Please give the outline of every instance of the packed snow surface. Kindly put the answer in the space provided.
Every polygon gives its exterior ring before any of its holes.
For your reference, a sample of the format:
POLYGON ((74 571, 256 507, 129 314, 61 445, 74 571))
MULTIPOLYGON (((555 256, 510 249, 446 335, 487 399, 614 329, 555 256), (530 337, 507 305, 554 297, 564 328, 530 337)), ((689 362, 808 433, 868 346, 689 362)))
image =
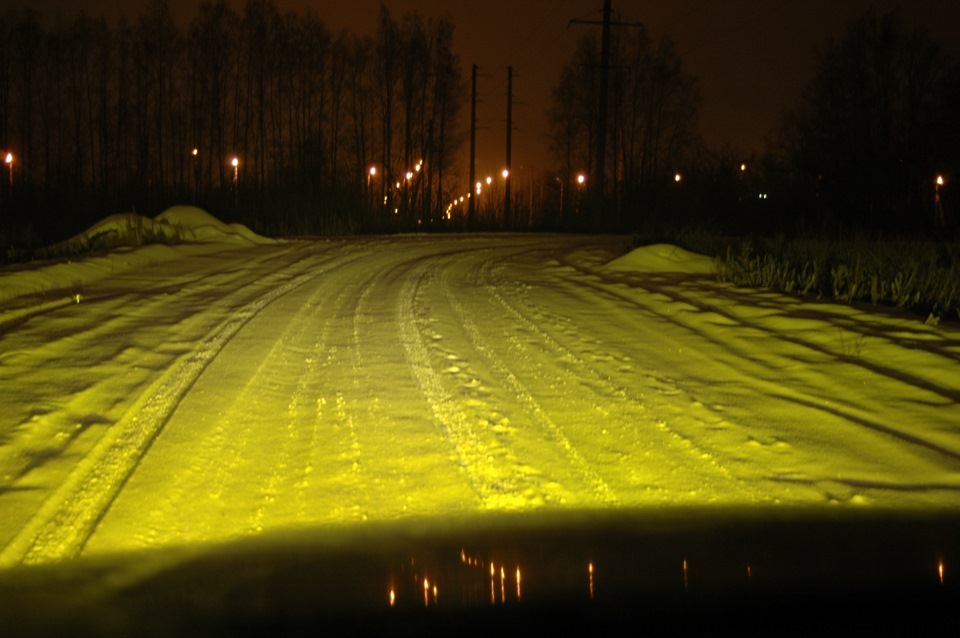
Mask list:
POLYGON ((125 248, 80 259, 0 269, 0 565, 54 561, 84 555, 215 542, 278 530, 319 529, 373 521, 461 520, 501 512, 548 512, 686 507, 956 508, 960 486, 960 334, 954 325, 928 326, 914 317, 723 285, 712 276, 710 260, 667 246, 644 247, 624 256, 628 238, 535 235, 405 236, 272 243, 220 223, 197 209, 173 209, 153 222, 179 227, 183 243, 125 248))

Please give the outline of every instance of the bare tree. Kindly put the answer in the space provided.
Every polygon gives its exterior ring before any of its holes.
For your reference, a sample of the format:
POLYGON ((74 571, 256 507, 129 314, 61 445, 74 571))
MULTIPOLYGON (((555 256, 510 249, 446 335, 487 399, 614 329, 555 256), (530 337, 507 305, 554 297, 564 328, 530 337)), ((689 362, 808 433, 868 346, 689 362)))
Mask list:
POLYGON ((956 106, 949 98, 956 84, 956 66, 924 31, 906 28, 897 12, 879 16, 872 10, 849 26, 842 40, 828 45, 821 55, 815 78, 807 85, 799 106, 787 118, 780 142, 790 158, 797 175, 838 224, 866 229, 907 230, 916 227, 918 218, 933 221, 933 215, 923 215, 932 197, 936 172, 956 165, 958 138, 949 139, 949 122, 955 121, 956 106))

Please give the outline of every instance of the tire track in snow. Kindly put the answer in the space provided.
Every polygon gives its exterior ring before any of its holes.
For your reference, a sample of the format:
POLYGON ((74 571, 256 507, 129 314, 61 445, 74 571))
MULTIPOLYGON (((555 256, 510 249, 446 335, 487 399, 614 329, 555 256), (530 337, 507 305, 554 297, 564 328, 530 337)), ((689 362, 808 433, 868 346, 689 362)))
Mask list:
MULTIPOLYGON (((732 481, 738 484, 738 492, 747 491, 754 491, 736 477, 719 462, 715 456, 669 425, 669 420, 662 415, 667 411, 664 405, 654 405, 655 402, 638 395, 628 386, 620 383, 593 365, 573 350, 556 339, 516 306, 510 303, 500 291, 503 281, 498 281, 491 264, 484 272, 486 278, 492 285, 487 286, 489 296, 494 302, 503 307, 514 320, 536 335, 538 342, 551 348, 557 355, 557 360, 565 361, 574 366, 578 374, 586 373, 591 378, 591 382, 602 388, 603 393, 618 399, 618 408, 625 412, 636 412, 643 421, 655 423, 656 427, 682 448, 682 453, 701 463, 705 463, 725 481, 732 481), (644 413, 648 413, 652 418, 642 418, 644 413)), ((658 378, 657 382, 670 385, 668 380, 658 378)), ((675 393, 684 392, 676 386, 670 389, 675 393)), ((630 419, 635 431, 637 421, 630 419)), ((540 310, 541 315, 547 314, 540 310)))
MULTIPOLYGON (((226 534, 258 533, 279 518, 297 519, 290 511, 300 508, 301 498, 287 499, 288 487, 293 486, 292 493, 300 495, 306 483, 299 465, 304 463, 300 456, 311 450, 296 444, 309 433, 311 444, 317 431, 290 416, 290 405, 302 402, 299 392, 304 391, 304 368, 309 375, 311 349, 304 346, 316 328, 314 320, 319 307, 328 308, 331 283, 326 281, 337 269, 360 258, 354 257, 343 263, 324 262, 321 280, 304 301, 297 301, 300 291, 282 301, 295 304, 296 310, 286 317, 280 331, 253 371, 244 371, 243 385, 224 397, 217 396, 212 404, 203 406, 207 411, 219 401, 226 404, 225 410, 216 415, 211 434, 192 432, 189 454, 148 513, 136 533, 145 537, 140 545, 155 546, 161 542, 170 542, 178 533, 182 540, 206 540, 226 534), (276 406, 282 405, 288 417, 270 438, 271 446, 258 446, 265 431, 278 425, 276 406), (281 404, 276 399, 289 388, 273 380, 296 378, 292 396, 281 404), (218 511, 230 529, 209 528, 218 511), (234 498, 239 489, 241 498, 234 498)), ((248 358, 257 357, 257 348, 231 354, 248 358)), ((231 364, 222 355, 212 366, 231 364)), ((328 320, 320 329, 319 340, 328 332, 328 320)), ((193 431, 201 424, 197 420, 190 424, 193 431)), ((197 418, 194 413, 184 416, 184 420, 197 418)), ((246 330, 256 330, 253 323, 246 330)), ((204 387, 202 378, 196 386, 204 387)))
POLYGON ((431 364, 429 351, 417 326, 417 318, 414 308, 419 292, 442 256, 434 256, 432 263, 406 275, 397 304, 397 317, 401 340, 408 363, 446 438, 454 449, 460 465, 473 489, 480 499, 482 508, 490 510, 506 510, 526 507, 528 503, 522 478, 496 462, 493 453, 477 434, 468 416, 461 408, 457 399, 447 392, 440 377, 431 364))
MULTIPOLYGON (((286 342, 281 355, 284 368, 295 371, 297 381, 293 393, 287 404, 286 435, 280 438, 280 447, 272 453, 272 459, 268 466, 271 472, 258 498, 260 502, 251 519, 251 527, 258 532, 263 530, 264 526, 277 519, 285 519, 289 524, 291 505, 281 495, 291 493, 295 494, 294 521, 299 522, 308 518, 306 492, 312 465, 308 454, 317 447, 325 402, 322 397, 314 398, 319 388, 322 366, 318 363, 327 353, 331 325, 338 311, 344 306, 348 288, 341 287, 333 299, 329 299, 329 287, 323 282, 313 294, 302 310, 296 314, 295 330, 284 339, 277 340, 286 342), (324 318, 318 334, 311 340, 308 335, 313 334, 316 326, 314 321, 322 304, 324 318), (310 433, 305 444, 298 445, 306 432, 310 433), (304 341, 310 341, 309 347, 303 348, 304 341)), ((328 275, 357 261, 361 258, 355 257, 327 270, 328 275)), ((278 372, 278 366, 264 365, 271 375, 283 378, 288 375, 278 372)), ((341 408, 338 395, 337 409, 341 408)))
MULTIPOLYGON (((47 498, 39 509, 0 553, 0 566, 42 562, 73 557, 79 554, 101 519, 181 400, 210 363, 237 332, 267 305, 321 275, 323 269, 298 275, 247 303, 228 317, 202 339, 190 354, 171 367, 130 407, 121 421, 110 428, 57 489, 47 498)), ((317 261, 308 256, 297 260, 286 268, 295 272, 318 267, 317 261)), ((246 287, 256 287, 259 283, 253 282, 246 287)))
MULTIPOLYGON (((122 294, 110 291, 112 286, 131 286, 114 282, 99 282, 98 291, 57 313, 38 318, 17 332, 13 348, 0 346, 5 365, 0 366, 0 386, 8 374, 32 380, 42 397, 54 383, 61 392, 56 401, 38 401, 50 405, 38 410, 28 394, 4 416, 13 421, 10 449, 34 449, 43 453, 40 463, 34 457, 10 456, 0 459, 0 476, 19 480, 36 467, 46 464, 45 471, 66 455, 85 456, 102 433, 85 432, 92 426, 112 426, 127 410, 132 399, 148 388, 159 370, 172 364, 189 349, 176 344, 179 339, 195 340, 215 328, 222 318, 213 312, 197 312, 211 305, 220 308, 223 315, 264 293, 278 277, 262 278, 229 295, 209 301, 210 289, 222 286, 232 289, 244 275, 233 270, 222 272, 195 256, 189 263, 201 272, 177 279, 177 283, 134 288, 122 294), (60 372, 60 376, 50 374, 51 369, 60 372)), ((286 253, 253 254, 243 271, 265 268, 304 251, 302 246, 292 245, 286 253)), ((49 474, 64 479, 70 470, 55 467, 49 474)), ((0 335, 0 344, 7 340, 0 335)))
MULTIPOLYGON (((779 381, 771 381, 751 373, 749 379, 765 396, 778 397, 839 417, 848 423, 859 426, 938 453, 951 463, 960 458, 960 452, 902 430, 900 426, 876 418, 857 408, 855 402, 849 401, 848 407, 842 407, 838 402, 843 400, 835 387, 804 390, 793 385, 787 388, 779 381), (824 402, 832 395, 837 401, 824 402)), ((933 383, 928 380, 850 355, 837 353, 824 346, 798 336, 771 329, 759 323, 739 317, 714 305, 692 299, 675 290, 651 282, 633 281, 632 286, 688 304, 702 312, 714 313, 743 328, 756 330, 773 338, 791 343, 802 348, 858 367, 888 379, 939 395, 951 404, 960 403, 960 392, 933 383)), ((627 303, 660 320, 671 323, 713 344, 711 336, 675 315, 659 313, 638 301, 596 282, 570 278, 570 282, 596 291, 618 301, 627 303)), ((783 368, 771 361, 759 358, 737 346, 731 338, 722 344, 725 350, 744 362, 767 369, 776 380, 782 378, 783 368)), ((581 267, 575 267, 581 272, 600 279, 599 274, 581 267)), ((745 370, 737 368, 735 372, 742 377, 745 370)), ((948 435, 947 440, 954 439, 948 435)))
POLYGON ((304 457, 297 472, 298 478, 293 485, 297 507, 297 519, 306 521, 308 509, 307 492, 317 465, 312 453, 318 448, 321 437, 320 430, 324 420, 324 409, 327 401, 318 390, 323 370, 333 356, 327 349, 330 333, 331 324, 337 311, 345 306, 348 287, 341 287, 338 293, 331 304, 325 304, 326 309, 332 308, 313 344, 310 352, 305 361, 307 367, 305 372, 298 380, 297 388, 288 406, 289 418, 288 428, 293 432, 309 432, 305 445, 301 451, 304 457))
MULTIPOLYGON (((619 500, 614 492, 566 435, 563 429, 503 360, 487 343, 476 323, 458 300, 452 294, 453 287, 448 280, 449 269, 444 269, 441 284, 447 303, 454 313, 467 335, 474 350, 483 356, 486 362, 499 380, 504 383, 529 417, 554 445, 560 448, 570 465, 579 476, 579 480, 591 487, 595 500, 610 506, 616 506, 619 500)), ((541 484, 536 489, 544 492, 545 501, 555 503, 562 502, 563 498, 558 491, 541 484)), ((522 349, 522 345, 514 344, 522 349)))

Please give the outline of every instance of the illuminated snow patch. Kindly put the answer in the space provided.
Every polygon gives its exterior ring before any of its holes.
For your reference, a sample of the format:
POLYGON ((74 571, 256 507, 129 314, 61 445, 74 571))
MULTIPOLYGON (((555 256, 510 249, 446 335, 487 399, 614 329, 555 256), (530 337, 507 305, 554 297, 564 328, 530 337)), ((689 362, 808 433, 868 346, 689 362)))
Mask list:
POLYGON ((709 257, 688 251, 679 247, 667 244, 655 244, 638 248, 623 256, 608 263, 605 268, 614 271, 645 273, 673 273, 696 274, 712 274, 716 272, 714 260, 709 257))

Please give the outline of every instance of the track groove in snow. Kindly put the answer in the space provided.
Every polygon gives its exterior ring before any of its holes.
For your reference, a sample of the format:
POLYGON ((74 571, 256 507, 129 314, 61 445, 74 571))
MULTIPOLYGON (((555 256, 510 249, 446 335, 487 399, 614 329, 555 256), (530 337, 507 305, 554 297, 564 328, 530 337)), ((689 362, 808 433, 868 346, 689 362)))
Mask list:
MULTIPOLYGON (((446 299, 465 331, 473 348, 484 357, 492 372, 501 383, 505 384, 508 391, 521 405, 546 440, 550 440, 562 450, 570 466, 574 468, 581 481, 590 486, 598 502, 609 505, 616 505, 617 497, 607 484, 571 442, 563 430, 507 365, 486 342, 473 318, 464 309, 453 293, 456 288, 446 279, 441 287, 445 292, 446 299)), ((524 349, 523 345, 506 335, 520 352, 524 349)), ((545 495, 547 501, 557 502, 561 499, 548 493, 545 495)), ((452 266, 445 269, 448 274, 452 266)))
POLYGON ((419 270, 416 277, 409 277, 400 292, 397 311, 401 339, 407 359, 421 389, 447 439, 455 451, 460 464, 481 501, 481 507, 488 509, 511 508, 515 503, 523 501, 522 487, 503 465, 496 462, 493 453, 477 433, 469 417, 461 408, 459 403, 443 386, 440 376, 432 367, 428 350, 425 344, 413 306, 417 299, 418 290, 428 278, 432 268, 428 266, 419 270))
MULTIPOLYGON (((873 431, 897 438, 904 442, 926 448, 953 460, 960 460, 960 448, 951 449, 928 439, 929 431, 922 437, 915 436, 894 421, 896 415, 886 414, 886 420, 869 417, 858 410, 857 388, 849 388, 844 392, 838 392, 836 387, 803 389, 795 385, 791 386, 789 394, 785 394, 781 375, 784 368, 781 355, 776 351, 759 356, 749 351, 749 346, 729 337, 722 342, 723 349, 733 355, 739 369, 750 364, 766 368, 771 376, 767 381, 762 374, 751 374, 751 381, 765 393, 840 417, 846 422, 865 427, 873 431)), ((645 280, 633 284, 638 288, 696 308, 698 313, 708 313, 725 318, 738 328, 765 333, 774 339, 782 340, 812 353, 858 368, 900 384, 908 384, 922 392, 931 392, 945 399, 948 405, 960 403, 960 391, 944 387, 930 379, 900 371, 865 358, 840 352, 799 336, 780 332, 726 311, 717 305, 694 299, 678 291, 645 280)), ((578 279, 578 285, 590 287, 631 304, 644 311, 693 333, 705 341, 713 341, 712 337, 682 314, 652 310, 634 297, 627 297, 604 285, 588 280, 578 279)), ((815 361, 813 355, 798 355, 792 352, 791 357, 815 361)), ((909 426, 913 425, 911 418, 902 418, 899 423, 909 426)))
MULTIPOLYGON (((611 399, 603 411, 604 415, 616 417, 603 419, 603 432, 615 436, 621 446, 629 449, 631 441, 644 441, 648 446, 651 439, 656 439, 662 466, 668 454, 676 454, 679 458, 695 457, 699 466, 706 465, 698 477, 704 485, 714 489, 725 489, 738 494, 752 491, 749 487, 736 479, 713 455, 673 429, 665 415, 671 411, 657 401, 656 396, 665 392, 663 388, 644 399, 631 385, 619 382, 602 369, 601 363, 612 362, 619 371, 629 370, 633 377, 633 364, 625 369, 618 358, 611 355, 598 356, 593 342, 584 354, 577 353, 573 346, 564 345, 554 334, 563 335, 585 344, 588 340, 572 326, 550 330, 546 326, 557 325, 558 319, 530 302, 521 291, 517 296, 519 304, 508 301, 503 291, 512 288, 491 269, 485 269, 484 275, 489 284, 486 289, 493 304, 503 307, 515 325, 523 326, 536 337, 531 341, 548 350, 547 355, 537 359, 569 363, 571 386, 578 382, 585 383, 584 375, 590 378, 586 382, 597 394, 611 399), (736 490, 729 490, 728 482, 738 482, 736 490)), ((515 348, 524 349, 525 344, 515 342, 515 348)), ((681 393, 679 389, 671 387, 671 394, 681 393)), ((668 383, 663 379, 655 379, 658 384, 668 383)), ((675 467, 681 467, 684 463, 681 459, 675 467)), ((762 500, 758 492, 755 498, 762 500)))
POLYGON ((0 553, 0 565, 42 562, 56 558, 75 556, 80 552, 100 520, 180 401, 207 366, 231 338, 253 317, 267 305, 318 276, 318 272, 298 275, 246 304, 206 336, 195 349, 149 388, 127 412, 123 420, 112 427, 83 459, 54 493, 50 495, 31 519, 0 553))

